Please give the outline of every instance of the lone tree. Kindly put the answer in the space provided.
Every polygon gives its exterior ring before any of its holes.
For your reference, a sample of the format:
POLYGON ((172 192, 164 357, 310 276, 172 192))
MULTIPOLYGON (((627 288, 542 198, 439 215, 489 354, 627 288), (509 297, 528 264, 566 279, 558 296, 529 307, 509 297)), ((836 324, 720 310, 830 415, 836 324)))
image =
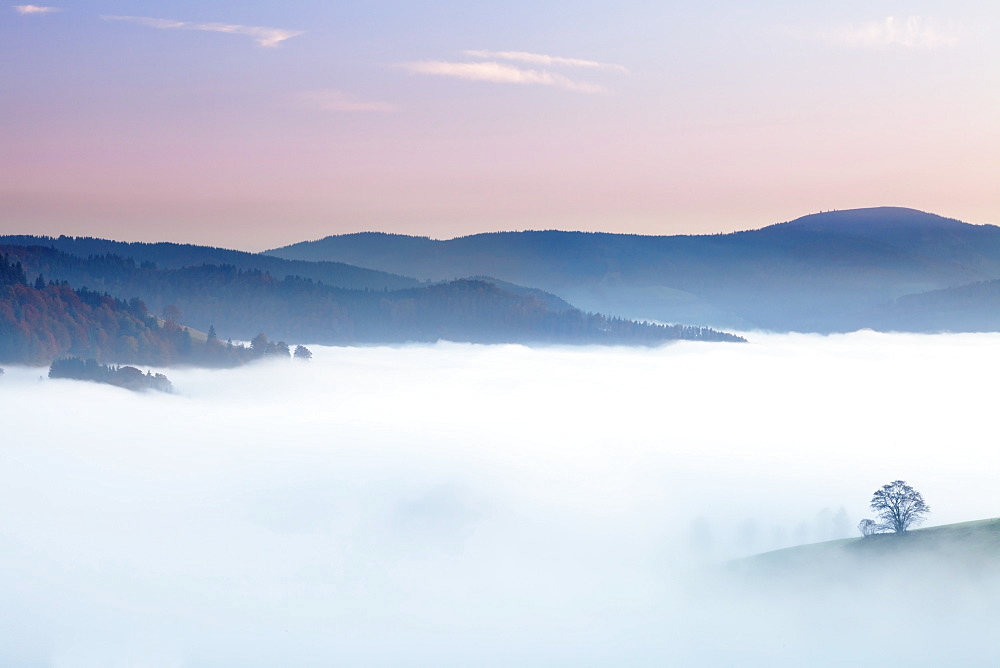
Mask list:
POLYGON ((870 506, 882 521, 881 528, 899 533, 905 532, 908 528, 923 522, 924 516, 932 510, 923 500, 922 495, 904 481, 897 480, 883 486, 873 494, 870 506))

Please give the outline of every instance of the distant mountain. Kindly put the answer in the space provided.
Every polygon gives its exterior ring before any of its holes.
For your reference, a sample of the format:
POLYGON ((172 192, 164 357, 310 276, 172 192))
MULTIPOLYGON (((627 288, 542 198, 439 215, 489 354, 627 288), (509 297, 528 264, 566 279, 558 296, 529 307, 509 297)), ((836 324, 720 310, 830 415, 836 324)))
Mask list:
MULTIPOLYGON (((139 265, 152 263, 159 269, 175 269, 206 264, 231 266, 243 270, 256 270, 268 273, 279 280, 289 275, 321 281, 327 285, 349 289, 392 290, 418 286, 421 282, 409 277, 353 266, 339 262, 311 262, 291 261, 265 255, 227 249, 186 244, 126 242, 87 237, 54 237, 23 235, 0 235, 0 246, 33 246, 56 249, 69 256, 80 258, 111 256, 132 259, 139 265)), ((47 275, 59 273, 62 278, 69 268, 52 266, 43 272, 47 275)), ((52 261, 57 262, 59 256, 54 255, 52 261)), ((92 288, 99 289, 99 285, 90 284, 92 288)))
POLYGON ((873 328, 885 331, 968 332, 1000 332, 1000 280, 991 280, 904 296, 873 308, 863 321, 873 328))
MULTIPOLYGON (((216 330, 221 336, 247 340, 262 331, 280 339, 327 344, 357 344, 447 340, 492 343, 508 342, 551 343, 656 344, 671 340, 741 341, 739 337, 701 327, 663 326, 582 313, 553 296, 513 285, 509 291, 483 280, 461 280, 396 290, 355 290, 335 287, 297 276, 276 277, 256 269, 243 270, 231 265, 201 265, 169 269, 113 255, 76 257, 48 247, 26 246, 0 246, 0 256, 9 256, 8 265, 18 267, 17 290, 25 291, 24 282, 73 281, 76 287, 92 286, 144 309, 175 313, 168 318, 205 331, 216 330)), ((103 361, 123 362, 132 360, 108 359, 92 355, 103 361)))
POLYGON ((533 298, 550 310, 558 312, 574 310, 576 308, 565 300, 558 296, 548 292, 535 288, 526 287, 518 285, 487 276, 470 276, 465 280, 483 281, 481 282, 491 283, 502 290, 509 293, 533 298))
MULTIPOLYGON (((433 280, 482 274, 555 293, 583 309, 666 322, 694 322, 720 327, 829 332, 877 326, 876 308, 902 296, 1000 278, 1000 227, 973 225, 912 209, 882 207, 815 214, 756 230, 720 235, 688 236, 655 236, 549 231, 482 234, 442 241, 381 233, 341 235, 267 251, 268 255, 299 260, 331 260, 433 280)), ((918 332, 937 328, 917 318, 908 326, 918 332)))

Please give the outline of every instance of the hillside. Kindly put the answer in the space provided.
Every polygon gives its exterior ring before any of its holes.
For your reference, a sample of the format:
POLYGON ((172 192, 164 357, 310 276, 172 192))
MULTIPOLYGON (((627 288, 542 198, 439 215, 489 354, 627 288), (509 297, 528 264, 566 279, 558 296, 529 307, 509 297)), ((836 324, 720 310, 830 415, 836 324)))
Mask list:
POLYGON ((23 268, 22 273, 44 280, 68 281, 68 287, 95 287, 118 299, 136 299, 157 312, 172 309, 176 322, 207 332, 212 326, 224 337, 247 340, 263 331, 274 338, 323 344, 352 344, 430 342, 441 340, 488 343, 547 343, 653 345, 671 340, 740 341, 739 337, 701 327, 663 326, 587 314, 572 308, 554 296, 513 286, 508 291, 484 280, 463 280, 397 290, 350 290, 295 276, 278 278, 260 270, 243 270, 231 265, 202 265, 171 269, 116 256, 96 256, 85 259, 44 247, 0 246, 0 254, 6 253, 23 268))
MULTIPOLYGON (((419 281, 408 277, 353 266, 339 262, 304 262, 227 249, 187 244, 124 242, 88 237, 52 237, 25 235, 0 235, 0 246, 50 248, 62 253, 49 255, 50 266, 43 268, 45 275, 58 275, 61 279, 76 283, 78 278, 70 272, 79 271, 80 263, 64 262, 63 258, 69 256, 82 259, 94 257, 112 256, 134 260, 137 265, 152 264, 161 269, 176 269, 207 264, 231 266, 241 270, 266 272, 279 279, 289 276, 296 276, 322 282, 328 285, 350 289, 369 290, 401 289, 419 285, 419 281)), ((91 284, 92 288, 103 290, 102 286, 91 284)))
POLYGON ((943 568, 948 572, 969 576, 980 574, 1000 575, 1000 518, 914 529, 901 534, 888 533, 861 538, 852 538, 787 548, 742 559, 730 564, 734 573, 775 580, 815 579, 822 581, 862 581, 902 572, 911 573, 927 568, 943 568))
MULTIPOLYGON (((656 236, 550 231, 512 232, 474 235, 444 241, 378 233, 341 235, 267 251, 268 255, 299 260, 332 260, 434 280, 482 274, 555 293, 581 308, 634 318, 647 318, 667 322, 695 322, 714 326, 828 332, 880 326, 873 310, 901 296, 1000 278, 1000 227, 973 225, 908 208, 882 207, 815 214, 756 230, 720 235, 690 236, 656 236)), ((938 325, 916 317, 906 324, 911 331, 933 331, 938 325)))
POLYGON ((0 362, 38 365, 66 356, 91 359, 97 364, 110 362, 159 365, 182 364, 223 367, 242 364, 265 354, 264 342, 252 348, 222 343, 217 340, 195 341, 188 329, 172 321, 162 322, 150 314, 141 300, 134 298, 126 301, 85 289, 75 289, 64 283, 48 282, 38 279, 29 284, 22 264, 0 253, 0 362))
POLYGON ((886 331, 976 332, 1000 332, 1000 279, 997 279, 903 296, 872 309, 865 319, 874 328, 886 331))
POLYGON ((720 644, 727 650, 722 661, 709 661, 712 665, 823 666, 997 666, 1000 655, 993 640, 1000 617, 1000 518, 910 530, 904 534, 888 534, 800 546, 754 556, 695 574, 689 580, 688 593, 697 604, 691 608, 707 607, 712 628, 739 629, 727 632, 720 644))

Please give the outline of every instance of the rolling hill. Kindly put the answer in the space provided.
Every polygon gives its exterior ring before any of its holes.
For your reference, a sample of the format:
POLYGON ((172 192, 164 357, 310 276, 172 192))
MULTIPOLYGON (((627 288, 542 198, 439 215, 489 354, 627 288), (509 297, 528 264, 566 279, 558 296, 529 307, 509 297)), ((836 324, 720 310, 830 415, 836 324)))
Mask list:
POLYGON ((793 547, 753 556, 730 563, 733 572, 742 576, 789 581, 804 579, 831 582, 876 580, 933 568, 967 577, 990 574, 1000 576, 1000 518, 996 518, 910 530, 901 534, 890 533, 878 534, 863 538, 851 538, 793 547))
MULTIPOLYGON (((250 340, 259 333, 288 341, 328 344, 359 344, 452 341, 491 343, 654 345, 673 340, 742 341, 740 337, 697 326, 665 326, 583 313, 554 296, 515 285, 500 286, 486 280, 460 280, 396 289, 347 289, 296 276, 277 277, 257 269, 243 269, 230 265, 205 264, 163 269, 148 261, 138 264, 133 258, 110 255, 79 257, 49 247, 0 245, 0 254, 7 266, 17 266, 18 275, 5 279, 9 284, 0 295, 0 307, 7 316, 10 331, 0 328, 0 350, 11 347, 6 361, 37 362, 60 353, 62 346, 40 346, 35 353, 20 355, 15 333, 24 330, 24 336, 35 337, 37 326, 14 295, 30 295, 50 289, 87 288, 98 297, 107 292, 112 298, 135 304, 143 313, 170 310, 176 323, 204 331, 214 328, 221 338, 250 340)), ((86 341, 99 334, 81 333, 86 341)))
POLYGON ((818 213, 756 230, 720 235, 686 236, 652 236, 552 231, 507 232, 476 235, 441 241, 379 232, 335 236, 267 251, 267 255, 303 261, 336 261, 433 280, 483 274, 555 293, 581 308, 627 317, 671 322, 694 322, 720 327, 819 332, 847 331, 867 327, 937 332, 942 326, 933 318, 910 312, 906 320, 893 320, 891 312, 878 310, 900 297, 1000 278, 1000 227, 972 224, 897 206, 818 213))
MULTIPOLYGON (((53 265, 44 270, 46 275, 56 275, 74 282, 65 272, 77 270, 78 263, 57 264, 66 256, 85 259, 93 257, 112 256, 131 259, 138 265, 151 264, 161 269, 176 269, 207 264, 231 266, 241 270, 266 272, 279 280, 288 276, 296 276, 322 282, 328 285, 349 289, 389 290, 416 287, 421 283, 413 278, 353 266, 339 262, 304 262, 221 248, 187 244, 126 242, 88 237, 15 235, 0 236, 0 246, 28 246, 54 249, 65 255, 52 254, 50 261, 53 265)), ((91 288, 102 288, 93 284, 95 277, 90 276, 91 288)))

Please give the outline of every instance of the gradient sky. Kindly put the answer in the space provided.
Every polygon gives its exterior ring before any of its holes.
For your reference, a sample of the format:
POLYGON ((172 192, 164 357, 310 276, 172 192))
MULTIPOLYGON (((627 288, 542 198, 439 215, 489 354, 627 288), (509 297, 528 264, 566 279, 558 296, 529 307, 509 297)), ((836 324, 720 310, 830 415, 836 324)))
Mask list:
POLYGON ((170 240, 257 250, 332 234, 374 229, 443 238, 485 231, 552 228, 662 234, 719 232, 758 227, 822 210, 884 205, 908 206, 976 223, 1000 224, 1000 4, 993 0, 821 3, 783 0, 674 2, 520 1, 493 3, 348 0, 280 3, 90 0, 43 5, 9 5, 0 10, 0 232, 99 236, 127 240, 170 240))

